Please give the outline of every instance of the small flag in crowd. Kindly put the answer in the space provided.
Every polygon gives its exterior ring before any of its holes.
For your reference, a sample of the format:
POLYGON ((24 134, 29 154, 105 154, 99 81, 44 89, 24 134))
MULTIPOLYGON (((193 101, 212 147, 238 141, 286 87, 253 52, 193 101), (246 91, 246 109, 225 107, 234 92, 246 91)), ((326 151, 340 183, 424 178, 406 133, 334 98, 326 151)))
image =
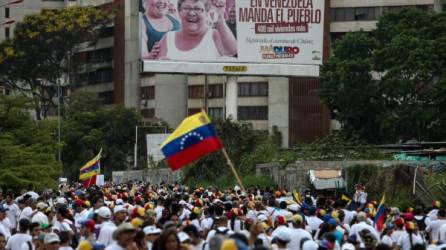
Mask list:
POLYGON ((383 228, 386 218, 385 207, 384 205, 385 201, 385 194, 383 194, 383 196, 377 210, 377 212, 374 219, 374 224, 376 229, 380 232, 384 229, 383 228))
POLYGON ((85 164, 80 170, 80 174, 79 179, 83 182, 85 187, 87 188, 91 186, 92 185, 96 184, 96 178, 97 176, 100 172, 100 162, 102 150, 102 147, 100 151, 93 159, 92 159, 85 164))
POLYGON ((299 193, 296 191, 294 191, 292 195, 293 195, 293 198, 296 203, 301 204, 302 204, 299 193))
POLYGON ((341 198, 342 200, 347 202, 347 206, 351 204, 352 201, 353 200, 346 195, 344 194, 343 193, 341 198))
POLYGON ((206 113, 202 111, 202 112, 196 114, 185 118, 179 126, 166 140, 161 146, 161 150, 165 157, 169 166, 175 171, 190 163, 195 161, 208 154, 214 152, 224 147, 218 136, 209 118, 206 113))

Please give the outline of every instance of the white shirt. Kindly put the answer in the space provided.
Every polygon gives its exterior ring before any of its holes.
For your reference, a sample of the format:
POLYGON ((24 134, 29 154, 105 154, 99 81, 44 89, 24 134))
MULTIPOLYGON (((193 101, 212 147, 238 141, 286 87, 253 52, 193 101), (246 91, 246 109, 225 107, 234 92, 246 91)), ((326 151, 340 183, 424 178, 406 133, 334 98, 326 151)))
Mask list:
POLYGON ((302 239, 307 238, 312 241, 312 237, 310 233, 303 229, 299 228, 290 228, 289 232, 291 239, 287 246, 288 248, 296 250, 300 250, 301 249, 300 246, 302 239))
POLYGON ((8 240, 11 235, 10 229, 6 228, 3 224, 0 223, 0 233, 4 235, 6 240, 8 240))
POLYGON ((427 226, 425 231, 430 234, 431 238, 431 241, 434 242, 438 241, 439 237, 439 231, 442 225, 446 224, 446 220, 444 219, 435 219, 437 220, 432 220, 428 226, 427 226))
POLYGON ((106 250, 124 250, 124 248, 120 246, 120 245, 115 242, 115 243, 112 244, 107 246, 105 249, 106 250))
POLYGON ((9 238, 8 243, 7 241, 6 249, 15 250, 21 250, 22 245, 23 243, 28 241, 32 241, 32 237, 31 236, 27 234, 17 233, 9 238))
POLYGON ((12 228, 10 229, 15 229, 17 224, 18 219, 20 215, 20 208, 14 203, 13 203, 10 205, 9 206, 6 202, 4 205, 5 208, 8 208, 8 211, 6 211, 6 214, 11 223, 12 228))
POLYGON ((8 239, 11 235, 12 224, 11 223, 8 217, 7 217, 1 221, 0 224, 2 224, 3 228, 3 231, 6 239, 8 239))
POLYGON ((446 224, 444 224, 440 227, 439 232, 439 240, 445 242, 446 242, 446 224))
POLYGON ((20 214, 19 218, 18 222, 19 221, 24 218, 29 219, 27 220, 31 220, 31 217, 33 212, 31 207, 28 206, 26 207, 22 210, 20 214))
POLYGON ((393 242, 397 243, 403 234, 407 233, 406 232, 402 230, 396 230, 392 233, 391 238, 393 241, 393 242))
POLYGON ((174 60, 205 61, 211 61, 220 60, 221 56, 215 44, 213 37, 213 29, 208 29, 204 35, 200 42, 195 48, 185 51, 178 49, 176 45, 176 32, 169 32, 166 34, 167 50, 166 58, 170 60, 174 60))
POLYGON ((307 216, 306 219, 307 223, 311 229, 312 231, 316 231, 318 230, 320 226, 323 222, 322 220, 315 216, 307 216))
POLYGON ((60 246, 58 250, 73 250, 73 248, 69 246, 61 246, 61 248, 60 246))
POLYGON ((85 209, 80 212, 81 213, 76 213, 74 217, 75 223, 75 227, 78 229, 82 228, 81 227, 80 222, 86 220, 88 217, 89 211, 86 209, 85 209))
POLYGON ((353 225, 352 226, 350 230, 349 236, 356 235, 357 237, 357 239, 361 239, 360 235, 359 234, 362 230, 366 229, 370 231, 375 238, 376 239, 379 241, 379 237, 378 233, 375 228, 365 222, 361 222, 353 225))
POLYGON ((213 223, 213 219, 210 217, 208 217, 204 219, 201 222, 201 228, 204 230, 210 230, 212 227, 213 223))
MULTIPOLYGON (((210 239, 214 237, 216 234, 216 230, 214 229, 208 233, 206 240, 207 243, 205 247, 205 250, 209 250, 209 243, 210 239)), ((218 227, 219 232, 223 232, 227 231, 225 235, 228 236, 229 236, 235 233, 228 228, 226 227, 218 227)))
POLYGON ((48 218, 43 212, 39 211, 38 212, 34 214, 31 220, 31 222, 38 222, 40 224, 49 224, 48 218))
MULTIPOLYGON (((399 247, 400 245, 401 250, 411 250, 410 240, 409 235, 408 233, 404 233, 400 238, 397 244, 399 247)), ((424 244, 424 242, 422 238, 419 234, 412 234, 412 245, 414 246, 417 244, 424 244)))
POLYGON ((382 243, 390 247, 391 249, 393 246, 394 242, 390 236, 386 235, 384 235, 381 239, 381 243, 382 243))
POLYGON ((111 245, 114 242, 112 237, 113 233, 117 228, 115 224, 109 221, 108 221, 101 224, 101 227, 97 241, 97 243, 107 246, 111 245))
POLYGON ((35 250, 35 247, 33 243, 32 242, 28 242, 31 243, 29 245, 27 241, 26 243, 25 241, 21 246, 21 250, 30 250, 30 246, 31 246, 31 250, 35 250))
POLYGON ((345 209, 341 209, 344 211, 345 216, 343 222, 345 224, 349 224, 349 226, 351 222, 356 214, 356 212, 345 209))
POLYGON ((60 232, 64 232, 68 231, 69 232, 74 233, 71 226, 72 226, 73 223, 69 220, 68 219, 64 219, 62 222, 56 221, 53 226, 53 230, 56 231, 60 232))

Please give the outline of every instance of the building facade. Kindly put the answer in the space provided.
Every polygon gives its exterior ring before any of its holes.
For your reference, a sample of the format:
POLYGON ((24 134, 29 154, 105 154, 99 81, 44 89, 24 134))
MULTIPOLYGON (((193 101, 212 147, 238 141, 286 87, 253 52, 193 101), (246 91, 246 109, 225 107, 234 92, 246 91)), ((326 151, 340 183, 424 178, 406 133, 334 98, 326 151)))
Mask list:
MULTIPOLYGON (((194 75, 143 73, 140 59, 139 42, 139 1, 135 0, 23 0, 23 2, 3 6, 0 10, 2 29, 0 40, 11 36, 15 24, 10 20, 20 21, 24 15, 38 12, 43 9, 57 9, 75 5, 85 6, 95 5, 115 13, 115 22, 104 30, 98 43, 93 47, 84 46, 76 56, 86 64, 75 76, 76 91, 96 92, 102 98, 105 104, 119 104, 137 109, 147 121, 165 120, 171 127, 176 127, 184 117, 204 109, 211 117, 221 118, 230 116, 234 119, 250 122, 255 129, 279 131, 282 135, 283 146, 288 147, 304 142, 309 142, 328 133, 333 128, 329 110, 316 95, 321 82, 316 78, 292 77, 270 77, 248 76, 231 77, 219 75, 194 75)), ((446 8, 446 0, 325 0, 324 60, 329 58, 331 44, 346 33, 362 30, 371 31, 376 27, 377 20, 382 14, 409 6, 413 6, 428 11, 441 11, 446 8)), ((7 4, 14 0, 0 0, 7 4)))

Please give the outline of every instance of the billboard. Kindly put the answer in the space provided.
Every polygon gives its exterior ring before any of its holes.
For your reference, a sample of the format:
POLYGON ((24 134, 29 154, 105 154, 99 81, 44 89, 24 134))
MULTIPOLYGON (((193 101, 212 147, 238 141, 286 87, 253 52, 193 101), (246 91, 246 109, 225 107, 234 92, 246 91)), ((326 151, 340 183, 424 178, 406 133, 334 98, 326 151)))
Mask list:
MULTIPOLYGON (((145 64, 157 68, 162 71, 168 68, 174 72, 184 72, 190 62, 196 67, 215 64, 219 66, 220 73, 243 73, 250 74, 250 68, 256 65, 285 66, 283 70, 296 65, 305 66, 322 65, 324 10, 324 0, 151 0, 141 0, 140 15, 140 47, 141 57, 145 64), (161 63, 162 67, 155 67, 161 63)), ((152 70, 144 66, 144 71, 152 70)), ((192 73, 198 73, 193 68, 192 73)), ((268 70, 274 69, 268 66, 268 70)))
POLYGON ((170 136, 170 132, 166 134, 148 134, 146 135, 146 139, 147 151, 148 159, 151 159, 156 163, 164 159, 164 156, 160 148, 161 144, 170 136))

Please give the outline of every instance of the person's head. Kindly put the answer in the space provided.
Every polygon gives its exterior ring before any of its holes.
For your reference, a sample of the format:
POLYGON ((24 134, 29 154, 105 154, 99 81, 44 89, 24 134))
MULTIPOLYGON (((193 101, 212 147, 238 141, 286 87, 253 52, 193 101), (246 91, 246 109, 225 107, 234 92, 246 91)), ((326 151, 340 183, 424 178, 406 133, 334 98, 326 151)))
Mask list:
POLYGON ((153 225, 149 226, 144 227, 143 231, 145 234, 145 240, 149 242, 154 243, 159 237, 161 233, 161 230, 155 226, 153 225))
POLYGON ((133 238, 135 233, 135 229, 131 223, 122 223, 113 233, 113 238, 121 247, 126 248, 131 244, 133 244, 133 238))
POLYGON ((194 36, 200 35, 205 33, 207 29, 206 23, 209 7, 209 0, 178 0, 178 8, 181 20, 182 26, 183 31, 189 35, 194 36))
POLYGON ((127 216, 127 211, 124 206, 120 205, 119 205, 115 207, 113 213, 114 211, 114 220, 120 223, 124 222, 127 216))
POLYGON ((294 215, 293 215, 292 219, 292 223, 294 228, 302 228, 304 227, 303 218, 300 214, 296 214, 294 215))
POLYGON ((68 214, 69 214, 69 210, 68 209, 64 207, 59 207, 61 208, 58 208, 57 212, 56 217, 58 221, 62 221, 63 219, 67 218, 68 214))
POLYGON ((41 228, 39 223, 38 222, 34 222, 32 223, 31 223, 29 228, 30 232, 33 237, 37 237, 39 236, 41 232, 41 228))
POLYGON ((179 250, 180 248, 180 241, 178 237, 177 232, 175 229, 169 229, 162 232, 158 240, 159 248, 157 249, 164 250, 179 250))
POLYGON ((236 13, 236 9, 235 2, 230 8, 228 14, 228 21, 233 24, 235 24, 237 19, 236 13))
POLYGON ((44 238, 44 240, 45 250, 58 250, 60 246, 60 239, 58 235, 54 233, 47 233, 44 238))
POLYGON ((30 227, 30 221, 27 219, 24 218, 20 220, 19 223, 19 231, 22 232, 27 232, 30 227))
POLYGON ((10 191, 6 193, 5 202, 9 204, 13 202, 14 196, 12 192, 10 191))
POLYGON ((443 208, 442 208, 438 210, 437 216, 440 218, 444 219, 446 216, 446 210, 443 208))
POLYGON ((111 219, 111 212, 109 208, 104 206, 103 206, 96 210, 97 215, 98 223, 101 223, 107 221, 111 219))
POLYGON ((196 245, 200 242, 200 235, 198 229, 193 225, 187 225, 183 230, 184 232, 188 234, 191 239, 193 244, 196 245))
POLYGON ((87 237, 91 235, 95 232, 95 225, 96 225, 94 220, 90 219, 89 219, 85 221, 81 221, 80 224, 81 224, 80 233, 82 236, 87 237))
POLYGON ((216 223, 216 225, 222 227, 227 227, 228 219, 226 216, 220 216, 216 218, 215 217, 216 223))
POLYGON ((2 204, 0 204, 0 221, 1 221, 6 218, 6 213, 8 209, 2 204))
POLYGON ((5 234, 4 236, 1 232, 0 234, 0 250, 5 250, 6 244, 7 243, 6 240, 5 234))
POLYGON ((274 240, 275 240, 279 248, 285 248, 287 245, 291 240, 291 238, 288 230, 282 228, 276 231, 276 236, 274 240))
POLYGON ((367 218, 367 215, 363 212, 359 212, 356 217, 356 219, 358 223, 361 222, 365 222, 367 218))
POLYGON ((176 214, 171 214, 170 217, 170 221, 176 226, 180 225, 179 224, 179 216, 176 214))
POLYGON ((169 1, 167 0, 144 0, 143 5, 146 14, 152 18, 161 18, 167 14, 169 10, 169 1))
POLYGON ((69 243, 70 238, 69 233, 68 231, 62 231, 64 232, 59 232, 58 234, 60 241, 60 245, 65 246, 67 246, 69 243))

